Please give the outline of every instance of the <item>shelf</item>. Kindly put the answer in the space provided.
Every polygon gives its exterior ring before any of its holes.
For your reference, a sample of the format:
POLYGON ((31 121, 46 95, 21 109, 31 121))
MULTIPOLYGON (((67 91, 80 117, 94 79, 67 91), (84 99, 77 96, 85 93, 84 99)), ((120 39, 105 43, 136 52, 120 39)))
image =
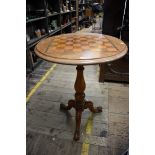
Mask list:
POLYGON ((43 35, 40 37, 32 39, 28 42, 28 45, 30 45, 34 43, 36 43, 40 40, 46 37, 47 35, 48 37, 48 34, 44 34, 46 35, 43 35))
POLYGON ((60 28, 57 29, 49 33, 49 35, 52 35, 60 31, 62 29, 60 28))
POLYGON ((28 23, 36 21, 47 18, 45 17, 40 17, 38 18, 30 19, 25 22, 28 23))
POLYGON ((55 16, 61 14, 59 13, 55 13, 50 15, 46 16, 49 17, 55 16))
POLYGON ((59 13, 62 14, 66 14, 72 12, 70 11, 66 12, 59 13))
POLYGON ((63 26, 62 25, 62 29, 63 29, 71 25, 71 22, 68 23, 63 26))
MULTIPOLYGON (((50 0, 50 1, 45 0, 41 0, 37 1, 36 9, 38 9, 41 5, 43 9, 42 8, 41 12, 32 12, 32 15, 34 16, 28 16, 33 19, 30 19, 26 20, 26 25, 28 29, 28 34, 32 34, 30 36, 34 34, 34 29, 36 29, 36 26, 40 27, 44 27, 47 33, 46 34, 41 36, 42 37, 36 37, 27 42, 27 46, 26 47, 29 52, 31 52, 30 50, 41 40, 58 34, 75 32, 79 29, 78 28, 82 23, 82 22, 86 20, 83 17, 86 6, 87 1, 83 1, 71 0, 68 2, 70 3, 69 5, 68 12, 60 12, 61 8, 59 7, 61 6, 60 1, 54 1, 50 0), (54 30, 49 32, 49 28, 50 29, 48 25, 49 23, 52 19, 57 19, 58 23, 56 23, 61 27, 56 27, 58 28, 54 30), (47 4, 43 2, 48 2, 50 7, 52 7, 54 11, 48 14, 47 6, 47 4), (64 25, 59 25, 60 24, 66 21, 70 21, 64 25), (79 16, 83 16, 82 17, 79 21, 79 16), (30 26, 32 26, 33 29, 32 30, 30 26), (43 12, 44 10, 44 14, 42 14, 43 12), (77 18, 72 18, 75 17, 77 18), (79 6, 79 10, 78 8, 79 6), (72 11, 71 9, 72 7, 72 11)), ((26 4, 29 5, 35 5, 31 0, 26 4)), ((36 64, 33 64, 33 67, 41 61, 39 59, 36 64)), ((32 11, 30 10, 28 10, 29 8, 28 9, 27 7, 27 11, 32 11)))

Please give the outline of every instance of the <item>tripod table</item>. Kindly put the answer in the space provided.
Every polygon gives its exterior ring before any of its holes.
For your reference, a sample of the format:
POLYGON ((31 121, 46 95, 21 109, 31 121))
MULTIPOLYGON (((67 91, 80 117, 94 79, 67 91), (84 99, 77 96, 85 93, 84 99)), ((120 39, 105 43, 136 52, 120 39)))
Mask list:
POLYGON ((114 37, 106 35, 101 34, 89 33, 71 33, 67 34, 63 34, 47 38, 42 40, 36 45, 35 49, 35 53, 41 58, 47 61, 63 64, 72 65, 76 65, 77 75, 74 87, 75 89, 75 99, 69 100, 67 105, 61 104, 60 103, 60 108, 64 110, 70 110, 71 108, 75 108, 76 112, 76 126, 74 136, 74 140, 79 140, 80 136, 80 128, 82 112, 86 109, 88 108, 91 112, 96 113, 102 112, 102 107, 94 107, 93 102, 85 100, 85 95, 84 91, 86 87, 86 86, 83 74, 84 66, 85 65, 99 64, 108 62, 116 60, 124 56, 127 52, 127 47, 123 41, 114 37))

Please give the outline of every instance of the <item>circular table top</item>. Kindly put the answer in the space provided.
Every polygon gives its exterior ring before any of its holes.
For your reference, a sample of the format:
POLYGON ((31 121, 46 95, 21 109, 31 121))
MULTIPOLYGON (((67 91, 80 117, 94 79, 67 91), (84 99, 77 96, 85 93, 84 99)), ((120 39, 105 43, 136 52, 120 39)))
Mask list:
POLYGON ((93 33, 70 33, 68 34, 64 34, 51 37, 42 40, 36 45, 35 49, 35 53, 40 57, 48 61, 49 61, 62 64, 83 65, 93 64, 97 64, 106 62, 113 61, 122 57, 127 53, 127 47, 123 41, 114 37, 106 35, 93 33))

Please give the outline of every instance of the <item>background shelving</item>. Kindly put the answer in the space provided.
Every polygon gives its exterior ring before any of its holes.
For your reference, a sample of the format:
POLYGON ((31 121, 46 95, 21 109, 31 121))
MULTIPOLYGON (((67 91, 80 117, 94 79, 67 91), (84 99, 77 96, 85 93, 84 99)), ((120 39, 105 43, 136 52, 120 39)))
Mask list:
POLYGON ((79 0, 78 9, 78 30, 81 30, 84 26, 83 20, 85 19, 85 15, 86 11, 85 13, 86 5, 87 1, 85 0, 79 0))
POLYGON ((79 0, 27 0, 26 3, 26 46, 27 66, 27 70, 34 70, 35 66, 36 66, 42 61, 35 55, 34 50, 34 48, 37 43, 42 39, 46 38, 50 36, 56 35, 64 33, 73 33, 82 28, 83 22, 85 18, 85 12, 84 8, 87 1, 83 0, 79 2, 79 0))

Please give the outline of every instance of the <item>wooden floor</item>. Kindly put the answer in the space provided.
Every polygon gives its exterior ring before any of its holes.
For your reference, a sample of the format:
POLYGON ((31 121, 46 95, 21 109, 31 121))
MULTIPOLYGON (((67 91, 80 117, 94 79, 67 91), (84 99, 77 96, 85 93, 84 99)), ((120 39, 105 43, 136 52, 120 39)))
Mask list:
MULTIPOLYGON (((88 155, 122 155, 124 151, 128 148, 129 143, 128 142, 128 109, 128 85, 112 83, 98 83, 98 65, 86 66, 84 72, 86 83, 86 98, 94 102, 95 107, 99 105, 103 107, 103 112, 98 114, 94 114, 92 118, 93 122, 92 127, 92 131, 91 135, 87 135, 85 130, 87 123, 92 114, 87 110, 84 111, 82 116, 81 131, 81 137, 80 141, 76 142, 72 141, 75 127, 75 113, 74 108, 68 112, 64 112, 59 110, 60 103, 67 103, 68 100, 74 98, 74 85, 76 74, 76 66, 62 65, 57 65, 54 70, 43 83, 36 91, 30 99, 27 104, 27 136, 26 134, 27 142, 27 155, 81 155, 82 150, 83 150, 82 146, 84 142, 87 142, 89 145, 88 155)), ((45 73, 51 67, 52 63, 43 62, 33 73, 31 76, 27 77, 27 95, 32 88, 37 82, 45 73)))

